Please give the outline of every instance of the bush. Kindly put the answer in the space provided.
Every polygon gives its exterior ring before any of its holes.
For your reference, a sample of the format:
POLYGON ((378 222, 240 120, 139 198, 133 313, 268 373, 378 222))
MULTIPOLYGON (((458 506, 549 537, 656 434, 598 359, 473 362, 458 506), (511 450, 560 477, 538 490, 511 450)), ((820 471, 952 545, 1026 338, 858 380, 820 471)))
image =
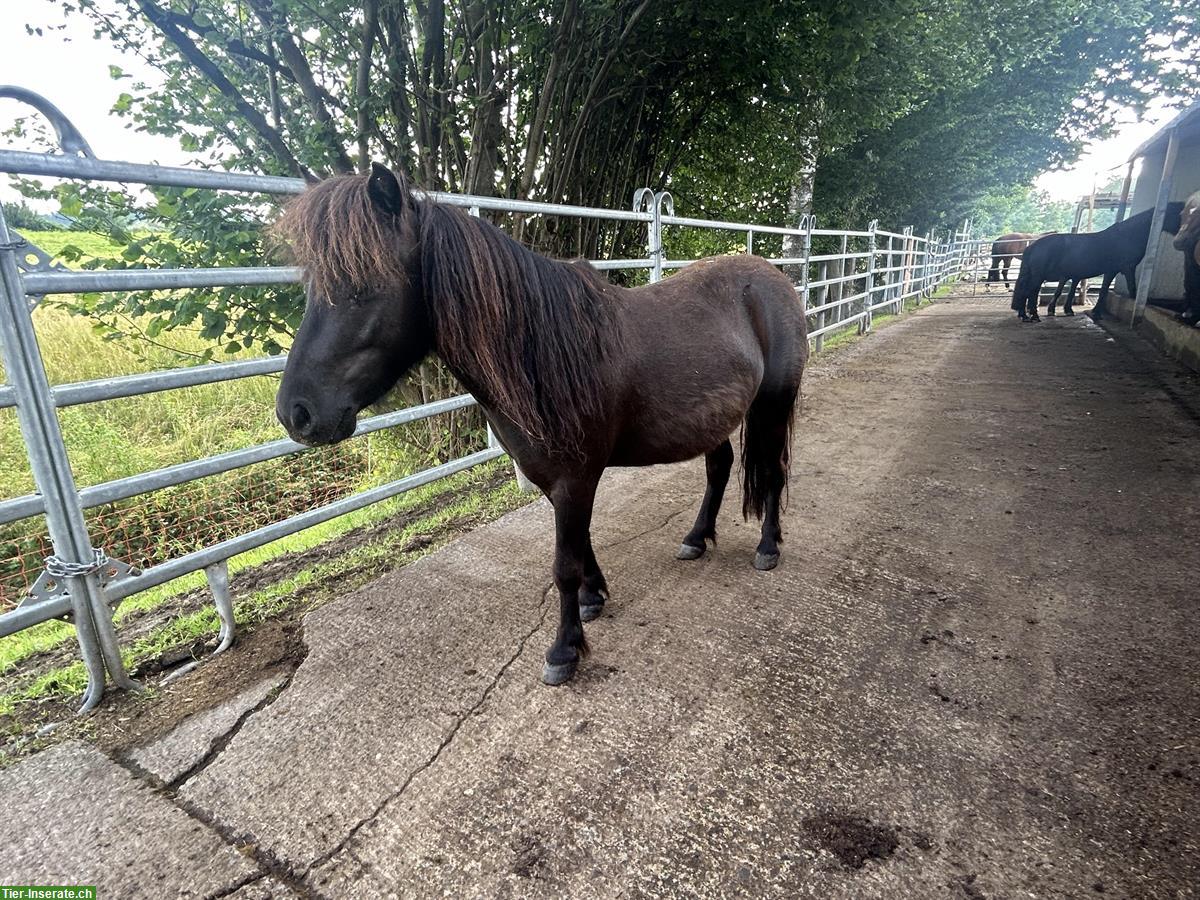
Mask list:
POLYGON ((0 206, 2 206, 4 218, 10 228, 34 230, 61 230, 51 219, 36 212, 23 202, 3 202, 0 206))

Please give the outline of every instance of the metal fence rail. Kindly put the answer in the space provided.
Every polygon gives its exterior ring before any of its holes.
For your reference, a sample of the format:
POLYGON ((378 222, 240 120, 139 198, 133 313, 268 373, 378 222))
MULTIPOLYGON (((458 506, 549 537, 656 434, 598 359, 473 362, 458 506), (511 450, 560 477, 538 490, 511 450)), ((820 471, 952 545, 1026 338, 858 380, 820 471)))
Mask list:
MULTIPOLYGON (((0 525, 44 515, 54 552, 18 607, 0 614, 0 638, 51 619, 71 618, 89 680, 81 711, 91 709, 101 698, 107 678, 120 687, 136 687, 122 666, 112 609, 121 599, 195 571, 205 571, 221 621, 220 653, 233 639, 233 609, 228 587, 227 561, 233 556, 504 455, 490 434, 487 448, 136 571, 93 545, 83 510, 309 450, 285 438, 78 489, 56 413, 62 408, 281 372, 286 358, 279 356, 121 376, 52 387, 48 382, 31 315, 37 298, 50 294, 278 284, 300 281, 300 270, 288 267, 74 271, 50 267, 46 259, 8 227, 0 211, 0 346, 9 384, 0 385, 0 409, 15 407, 37 492, 0 500, 0 525)), ((903 231, 817 229, 811 215, 794 227, 676 217, 672 195, 643 188, 635 192, 631 210, 616 210, 478 196, 415 192, 419 198, 466 208, 475 216, 485 210, 644 223, 647 229, 645 258, 592 260, 599 270, 646 270, 651 282, 696 260, 667 258, 663 243, 666 228, 744 232, 747 251, 752 253, 755 235, 780 236, 798 243, 802 254, 769 259, 791 274, 810 317, 810 336, 818 350, 828 333, 852 327, 867 332, 876 311, 901 310, 906 300, 923 297, 964 270, 974 253, 967 228, 943 239, 903 231), (840 245, 840 252, 812 253, 813 237, 840 245)), ((306 185, 298 179, 94 159, 84 145, 84 156, 0 150, 0 173, 278 195, 297 195, 306 185)), ((465 394, 360 420, 355 436, 473 406, 473 398, 465 394)))

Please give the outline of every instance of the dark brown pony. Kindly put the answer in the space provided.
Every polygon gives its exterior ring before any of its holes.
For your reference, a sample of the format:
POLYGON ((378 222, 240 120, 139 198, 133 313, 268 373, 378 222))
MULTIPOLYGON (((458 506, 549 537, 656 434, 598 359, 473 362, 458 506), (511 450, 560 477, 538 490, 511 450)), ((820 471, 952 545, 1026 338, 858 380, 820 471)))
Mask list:
POLYGON ((1184 323, 1195 326, 1200 320, 1200 191, 1196 191, 1185 201, 1178 230, 1173 239, 1174 248, 1184 253, 1185 309, 1179 317, 1184 323))
POLYGON ((1008 273, 1013 260, 1022 256, 1026 248, 1040 237, 1054 232, 1047 232, 1040 235, 1032 233, 1008 233, 997 238, 993 243, 991 249, 992 261, 987 278, 988 283, 1001 281, 1001 267, 1003 267, 1003 280, 1006 290, 1010 287, 1008 273))
POLYGON ((760 257, 734 256, 703 260, 658 284, 628 290, 607 283, 586 263, 563 263, 534 254, 495 228, 456 209, 413 198, 406 182, 379 165, 367 176, 344 176, 317 184, 291 203, 277 226, 306 274, 307 306, 277 394, 277 416, 294 439, 311 445, 333 443, 353 434, 357 415, 429 353, 437 354, 477 399, 502 444, 553 504, 556 524, 555 582, 560 594, 560 623, 542 675, 549 685, 569 680, 587 649, 582 622, 598 617, 608 597, 607 585, 592 549, 589 529, 597 483, 607 466, 644 466, 706 456, 707 488, 694 526, 683 539, 678 558, 698 559, 716 537, 715 522, 735 456, 729 436, 742 426, 743 514, 763 519, 754 565, 763 571, 777 565, 782 538, 779 516, 788 471, 791 424, 808 352, 804 311, 790 280, 760 257))

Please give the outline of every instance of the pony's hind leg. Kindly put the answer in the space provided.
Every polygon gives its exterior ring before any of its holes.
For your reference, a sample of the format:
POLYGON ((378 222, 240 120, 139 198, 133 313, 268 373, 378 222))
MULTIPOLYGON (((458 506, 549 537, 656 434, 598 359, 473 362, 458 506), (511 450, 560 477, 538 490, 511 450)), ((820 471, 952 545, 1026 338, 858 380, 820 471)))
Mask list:
MULTIPOLYGON (((1046 316, 1051 317, 1055 316, 1055 311, 1057 303, 1063 291, 1066 281, 1065 279, 1060 281, 1054 294, 1047 308, 1046 316)), ((1070 309, 1070 303, 1068 302, 1066 309, 1070 309)))
POLYGON ((761 539, 756 549, 754 568, 764 571, 773 569, 778 563, 782 538, 780 519, 782 496, 786 483, 788 465, 790 427, 798 388, 794 388, 782 394, 758 396, 747 413, 743 451, 744 485, 743 513, 748 517, 751 513, 762 519, 761 539))
POLYGON ((609 597, 606 580, 597 562, 591 542, 589 532, 583 566, 582 585, 579 592, 580 619, 584 622, 592 621, 600 616, 609 597))
POLYGON ((554 568, 554 581, 560 596, 560 620, 555 639, 545 656, 542 680, 549 685, 563 684, 573 676, 581 658, 587 654, 588 649, 583 630, 580 609, 580 593, 590 541, 589 533, 594 499, 598 478, 571 480, 562 479, 548 492, 555 509, 556 545, 554 568))
POLYGON ((733 464, 734 455, 731 443, 727 438, 723 443, 706 455, 707 488, 694 525, 685 537, 676 557, 682 560, 695 560, 705 553, 708 540, 716 545, 716 521, 733 464))
POLYGON ((1079 283, 1079 279, 1072 279, 1070 288, 1064 309, 1064 316, 1074 316, 1073 306, 1077 288, 1079 283))

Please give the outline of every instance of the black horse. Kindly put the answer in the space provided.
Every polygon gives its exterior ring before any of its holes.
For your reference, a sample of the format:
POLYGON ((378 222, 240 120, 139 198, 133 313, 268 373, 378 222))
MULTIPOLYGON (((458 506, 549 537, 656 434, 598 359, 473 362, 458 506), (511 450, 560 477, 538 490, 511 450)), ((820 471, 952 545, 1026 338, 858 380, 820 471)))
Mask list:
POLYGON ((353 434, 357 415, 430 352, 438 355, 477 400, 503 445, 554 506, 556 526, 554 580, 560 594, 560 623, 542 674, 548 684, 569 680, 587 649, 582 622, 599 616, 609 592, 591 545, 590 528, 596 486, 605 467, 668 464, 705 454, 708 486, 694 526, 683 539, 679 559, 699 558, 716 535, 715 522, 735 456, 729 435, 742 426, 743 513, 763 519, 754 565, 763 571, 777 565, 782 537, 779 518, 788 471, 791 426, 808 350, 803 308, 790 280, 760 257, 731 256, 702 260, 660 283, 629 290, 608 283, 588 265, 557 262, 533 253, 491 225, 454 208, 414 199, 406 182, 379 165, 368 175, 343 176, 314 185, 289 205, 278 226, 306 274, 307 305, 277 395, 277 416, 293 438, 307 444, 330 444, 353 434))
MULTIPOLYGON (((1043 282, 1071 280, 1072 284, 1064 310, 1064 315, 1074 315, 1073 304, 1076 285, 1082 279, 1104 276, 1099 297, 1090 315, 1096 322, 1102 317, 1110 284, 1118 273, 1124 274, 1131 294, 1136 292, 1135 270, 1145 254, 1154 210, 1147 210, 1094 234, 1053 234, 1040 238, 1025 250, 1011 305, 1022 321, 1041 321, 1036 307, 1043 282)), ((1162 231, 1173 233, 1179 230, 1182 202, 1168 203, 1162 231)), ((1056 302, 1064 286, 1060 283, 1054 298, 1056 302)), ((1047 314, 1053 315, 1053 301, 1047 314)))

